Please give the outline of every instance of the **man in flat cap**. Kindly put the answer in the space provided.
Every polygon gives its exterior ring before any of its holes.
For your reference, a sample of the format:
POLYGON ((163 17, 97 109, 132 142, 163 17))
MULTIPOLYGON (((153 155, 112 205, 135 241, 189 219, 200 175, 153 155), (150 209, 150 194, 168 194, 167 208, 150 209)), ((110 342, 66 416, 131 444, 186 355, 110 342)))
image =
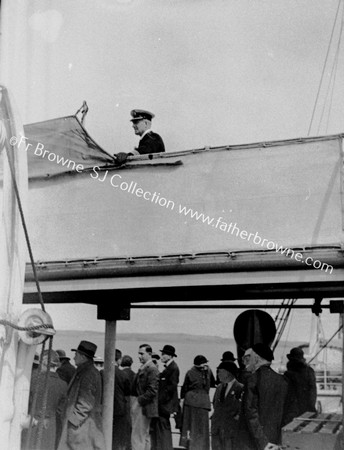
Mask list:
POLYGON ((75 353, 74 361, 77 368, 75 373, 68 387, 66 404, 62 413, 63 423, 63 428, 61 438, 59 442, 58 450, 105 450, 105 443, 102 431, 101 408, 101 376, 99 372, 95 367, 93 361, 97 347, 94 343, 87 341, 81 341, 77 349, 72 349, 75 353))
POLYGON ((156 133, 151 130, 151 122, 155 115, 148 111, 140 109, 135 109, 130 112, 132 118, 131 119, 132 124, 135 134, 139 136, 140 140, 138 145, 132 152, 128 153, 122 152, 114 155, 118 164, 123 164, 126 160, 129 155, 139 155, 157 153, 165 152, 165 148, 164 143, 160 135, 156 133))
POLYGON ((241 407, 241 397, 243 389, 243 385, 236 380, 238 369, 236 365, 233 361, 222 361, 217 369, 218 376, 220 383, 217 387, 213 401, 214 412, 211 418, 212 450, 233 450, 237 449, 236 440, 238 428, 239 415, 241 407))
POLYGON ((160 377, 158 397, 158 407, 159 417, 152 420, 152 450, 173 450, 171 429, 170 420, 170 416, 178 411, 180 407, 178 397, 179 369, 174 359, 176 357, 175 348, 171 345, 167 344, 160 350, 161 354, 161 361, 164 365, 164 370, 160 373, 160 377))
POLYGON ((268 345, 262 343, 258 343, 246 350, 243 360, 247 371, 253 373, 247 378, 244 390, 242 413, 240 418, 238 442, 236 447, 242 450, 278 450, 281 440, 281 429, 285 424, 285 420, 287 401, 288 385, 283 376, 276 373, 271 367, 271 363, 274 358, 273 353, 268 345))

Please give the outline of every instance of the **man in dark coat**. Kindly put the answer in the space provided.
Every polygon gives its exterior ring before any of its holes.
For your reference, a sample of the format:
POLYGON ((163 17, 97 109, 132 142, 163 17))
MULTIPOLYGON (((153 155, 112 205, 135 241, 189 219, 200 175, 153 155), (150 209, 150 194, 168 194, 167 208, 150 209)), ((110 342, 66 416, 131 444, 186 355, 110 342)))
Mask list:
POLYGON ((132 357, 128 355, 123 355, 121 359, 120 366, 123 373, 125 374, 129 381, 130 386, 130 390, 128 395, 126 397, 126 417, 128 418, 129 424, 129 430, 127 431, 127 435, 129 435, 129 443, 128 450, 131 450, 131 434, 132 430, 131 413, 130 407, 132 399, 131 394, 133 387, 134 379, 136 374, 135 373, 131 368, 133 361, 132 357))
POLYGON ((71 349, 76 352, 74 358, 77 369, 68 387, 67 396, 67 400, 62 414, 63 422, 63 428, 58 450, 105 450, 105 443, 102 431, 101 406, 101 376, 98 370, 94 366, 93 360, 97 346, 91 342, 87 341, 81 341, 77 349, 71 349))
POLYGON ((60 363, 60 364, 56 371, 60 378, 68 384, 72 378, 75 372, 76 368, 69 362, 70 358, 66 356, 66 354, 64 350, 58 349, 60 350, 56 350, 56 351, 59 357, 60 363))
POLYGON ((133 385, 133 394, 136 398, 133 401, 131 407, 132 429, 132 435, 131 440, 132 446, 132 450, 150 450, 150 429, 151 419, 158 416, 158 398, 159 372, 152 360, 152 348, 147 344, 142 344, 139 348, 139 359, 142 364, 135 377, 133 385))
POLYGON ((297 347, 291 349, 290 353, 286 356, 289 360, 287 364, 287 370, 284 374, 284 376, 287 380, 289 384, 289 392, 290 396, 289 401, 291 406, 288 417, 288 422, 297 417, 308 411, 312 412, 316 412, 316 401, 317 393, 315 372, 306 362, 302 348, 297 347))
POLYGON ((121 361, 122 354, 120 350, 116 349, 115 356, 115 385, 114 400, 113 423, 113 437, 112 446, 113 450, 129 450, 131 445, 131 429, 130 410, 128 407, 129 397, 131 390, 131 386, 128 374, 124 371, 119 369, 119 365, 121 361))
POLYGON ((253 373, 247 378, 244 390, 242 414, 240 418, 239 432, 237 448, 241 450, 278 450, 281 440, 281 431, 285 418, 288 388, 288 384, 283 377, 270 368, 271 363, 274 358, 271 349, 265 344, 258 343, 246 351, 248 358, 244 359, 247 370, 253 373))
POLYGON ((156 133, 151 130, 151 122, 155 115, 151 112, 144 110, 136 109, 131 111, 132 120, 131 120, 134 131, 136 135, 140 136, 139 145, 132 152, 128 153, 121 152, 114 155, 117 164, 123 164, 126 160, 129 155, 139 155, 157 153, 165 152, 165 148, 164 143, 160 135, 156 133))
POLYGON ((160 373, 160 377, 158 399, 158 403, 159 417, 152 420, 152 450, 173 450, 170 420, 170 415, 178 411, 179 407, 178 393, 179 373, 179 369, 173 358, 178 356, 175 353, 175 348, 171 345, 165 345, 161 351, 161 361, 164 365, 164 370, 160 373))
MULTIPOLYGON (((42 367, 41 372, 34 377, 30 386, 29 407, 29 413, 31 417, 32 429, 30 438, 30 442, 27 447, 24 438, 23 448, 35 450, 55 450, 56 446, 57 420, 57 412, 65 399, 67 391, 67 384, 57 375, 56 370, 59 364, 59 357, 56 351, 51 350, 50 355, 50 368, 48 373, 48 368, 49 350, 45 350, 42 359, 42 367), (47 380, 47 389, 46 406, 45 410, 43 409, 45 392, 44 387, 47 380), (42 432, 39 440, 39 432, 41 426, 42 432)), ((30 434, 26 432, 26 437, 30 434)))
POLYGON ((237 448, 235 440, 237 436, 239 415, 241 407, 241 397, 243 389, 243 385, 236 380, 237 371, 237 367, 233 360, 221 362, 217 369, 218 376, 220 383, 216 390, 213 401, 214 412, 211 419, 212 450, 234 450, 237 448))
POLYGON ((133 365, 133 360, 131 356, 127 355, 123 355, 120 365, 122 370, 126 373, 130 381, 131 385, 132 386, 135 376, 135 372, 131 369, 132 363, 133 365))

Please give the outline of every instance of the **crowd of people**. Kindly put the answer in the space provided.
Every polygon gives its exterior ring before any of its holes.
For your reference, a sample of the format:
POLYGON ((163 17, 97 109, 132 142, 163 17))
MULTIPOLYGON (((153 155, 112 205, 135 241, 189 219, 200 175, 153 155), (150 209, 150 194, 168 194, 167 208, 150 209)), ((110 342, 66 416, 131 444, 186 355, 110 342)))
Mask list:
MULTIPOLYGON (((257 343, 245 351, 239 362, 230 351, 224 352, 214 375, 204 354, 195 356, 192 367, 186 372, 179 394, 180 371, 175 360, 177 356, 175 347, 167 343, 157 354, 148 343, 140 345, 138 351, 140 366, 136 374, 132 369, 133 358, 117 349, 115 357, 115 387, 113 417, 113 450, 173 450, 171 423, 172 417, 180 435, 179 447, 194 450, 277 450, 281 444, 282 427, 296 417, 307 411, 315 411, 316 388, 314 371, 307 364, 301 348, 293 348, 288 355, 287 371, 282 375, 273 370, 271 366, 274 356, 270 347, 262 343, 257 343), (210 398, 210 388, 215 388, 214 397, 210 398)), ((23 450, 106 450, 102 426, 103 359, 96 356, 96 345, 88 341, 81 341, 78 347, 74 349, 74 367, 63 350, 44 351, 40 359, 35 357, 31 382, 29 408, 29 428, 23 432, 23 450)))

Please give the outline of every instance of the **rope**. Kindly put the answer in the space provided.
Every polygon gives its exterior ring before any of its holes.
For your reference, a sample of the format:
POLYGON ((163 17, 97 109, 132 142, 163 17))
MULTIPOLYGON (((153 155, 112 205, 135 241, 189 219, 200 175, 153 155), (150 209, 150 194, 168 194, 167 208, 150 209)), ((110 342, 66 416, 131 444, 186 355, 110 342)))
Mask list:
POLYGON ((344 20, 344 6, 342 10, 342 15, 340 31, 338 39, 337 46, 334 58, 334 60, 326 93, 323 107, 321 116, 319 122, 317 133, 319 134, 320 130, 321 123, 323 119, 325 112, 326 105, 326 101, 330 98, 329 102, 327 122, 326 129, 326 133, 329 121, 332 104, 334 92, 334 88, 336 80, 337 71, 340 49, 342 36, 343 32, 344 20), (329 93, 330 93, 330 97, 329 98, 329 93), (332 83, 332 88, 331 86, 332 83), (330 92, 331 88, 331 93, 330 92))
POLYGON ((34 326, 24 327, 19 326, 15 324, 14 323, 4 319, 0 319, 0 325, 10 326, 11 327, 17 330, 22 331, 33 331, 43 329, 54 329, 52 324, 42 324, 34 326))
MULTIPOLYGON (((28 432, 25 444, 25 450, 30 450, 33 425, 34 414, 36 410, 37 399, 38 395, 38 389, 36 389, 30 409, 29 413, 30 415, 30 420, 28 432)), ((38 370, 38 377, 41 375, 42 369, 43 354, 45 349, 45 342, 47 341, 43 341, 42 350, 41 352, 39 366, 37 370, 38 370)))
POLYGON ((10 170, 12 178, 13 185, 20 215, 23 228, 28 249, 33 272, 37 289, 38 294, 39 302, 43 311, 45 312, 45 308, 37 274, 33 256, 32 250, 28 233, 26 223, 22 206, 18 187, 15 176, 14 169, 12 166, 12 160, 7 144, 5 147, 7 155, 10 170))
MULTIPOLYGON (((47 369, 45 373, 44 380, 43 395, 43 399, 41 409, 42 414, 38 423, 37 438, 35 443, 36 445, 35 449, 36 448, 40 449, 41 448, 41 444, 43 431, 44 422, 46 414, 47 405, 48 391, 48 381, 50 372, 51 358, 52 344, 53 340, 51 336, 49 339, 49 349, 47 365, 47 369)), ((38 388, 37 391, 38 393, 38 388)))
POLYGON ((274 351, 280 341, 288 321, 290 315, 292 310, 291 310, 291 306, 296 303, 296 299, 283 299, 282 305, 286 304, 290 306, 289 308, 283 309, 281 308, 278 312, 275 321, 276 323, 279 318, 279 321, 276 332, 276 336, 272 346, 272 350, 274 351), (281 317, 279 317, 279 316, 281 312, 281 317))
POLYGON ((320 92, 322 84, 328 59, 333 38, 335 28, 337 20, 340 7, 342 0, 339 0, 334 22, 332 29, 330 40, 327 51, 324 64, 323 67, 320 81, 316 97, 315 103, 313 109, 310 123, 307 136, 309 136, 313 122, 317 105, 318 103, 320 92))
POLYGON ((331 337, 319 350, 308 362, 309 365, 316 357, 317 357, 320 352, 326 348, 331 341, 339 332, 343 327, 343 323, 339 328, 331 337))

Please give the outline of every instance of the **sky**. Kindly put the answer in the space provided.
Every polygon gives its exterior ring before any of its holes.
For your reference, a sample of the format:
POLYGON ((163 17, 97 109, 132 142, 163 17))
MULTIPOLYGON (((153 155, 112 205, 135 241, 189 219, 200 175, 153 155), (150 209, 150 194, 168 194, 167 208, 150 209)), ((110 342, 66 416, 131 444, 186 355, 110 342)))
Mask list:
MULTIPOLYGON (((15 41, 4 42, 7 33, 4 29, 1 55, 6 64, 1 64, 0 79, 11 89, 24 124, 74 114, 85 99, 90 107, 85 124, 92 137, 108 152, 130 151, 137 141, 130 124, 130 110, 134 108, 148 109, 155 113, 153 128, 163 136, 167 151, 231 144, 256 142, 307 136, 331 35, 338 4, 337 0, 100 0, 87 1, 50 0, 21 0, 16 3, 26 12, 17 19, 22 28, 15 41)), ((226 337, 237 312, 216 310, 184 311, 132 310, 132 321, 118 324, 118 332, 127 332, 187 330, 195 334, 213 334, 226 337)), ((325 119, 318 125, 334 61, 335 38, 339 35, 337 26, 324 75, 325 84, 320 93, 319 104, 311 135, 338 133, 343 131, 344 93, 344 71, 342 50, 339 57, 330 118, 328 126, 325 119)), ((49 305, 56 329, 104 330, 104 324, 96 321, 95 307, 88 305, 49 305)), ((296 327, 301 339, 307 339, 306 312, 297 313, 296 327)), ((16 11, 7 6, 12 2, 4 1, 1 7, 8 8, 8 25, 16 11)))

